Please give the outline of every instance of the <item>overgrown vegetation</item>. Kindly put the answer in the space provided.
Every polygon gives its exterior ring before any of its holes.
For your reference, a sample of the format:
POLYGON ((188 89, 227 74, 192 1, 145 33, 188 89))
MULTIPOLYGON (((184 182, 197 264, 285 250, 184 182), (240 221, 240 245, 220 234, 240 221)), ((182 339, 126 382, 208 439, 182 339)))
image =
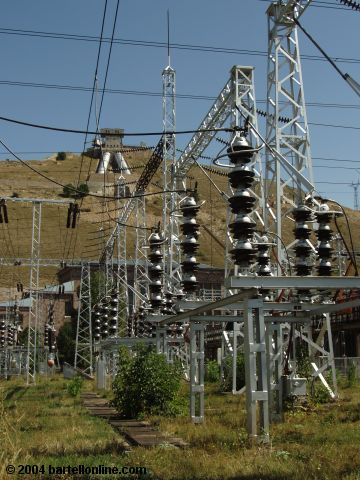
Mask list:
MULTIPOLYGON (((219 392, 217 384, 206 385, 205 404, 205 424, 193 425, 187 415, 174 418, 160 415, 149 419, 157 422, 160 431, 182 438, 191 445, 185 449, 166 448, 166 444, 160 447, 151 449, 135 448, 129 453, 124 453, 123 439, 105 420, 89 415, 82 406, 79 398, 70 398, 66 389, 67 382, 57 376, 51 379, 39 379, 38 385, 27 388, 22 379, 0 381, 0 478, 6 479, 4 469, 7 464, 25 464, 62 466, 83 464, 87 466, 106 465, 146 466, 151 480, 257 480, 360 480, 360 386, 358 380, 353 388, 342 389, 340 401, 298 409, 286 414, 284 423, 271 425, 271 445, 253 445, 246 440, 245 396, 225 395, 219 392)), ((84 380, 84 390, 92 389, 92 384, 84 380)), ((187 395, 188 385, 182 384, 183 393, 187 395)), ((26 476, 26 480, 39 477, 26 476)), ((102 480, 109 478, 101 475, 102 480)))
POLYGON ((71 197, 76 199, 79 198, 83 198, 88 195, 89 191, 89 187, 88 187, 87 183, 81 183, 76 187, 71 184, 66 184, 63 188, 62 196, 65 197, 71 197))
MULTIPOLYGON (((224 391, 232 391, 233 380, 232 357, 230 356, 225 359, 224 366, 224 377, 220 388, 224 391)), ((238 352, 237 355, 236 383, 236 389, 239 390, 245 385, 245 360, 243 352, 238 352)))
POLYGON ((82 377, 81 376, 77 376, 68 382, 67 386, 67 390, 70 396, 71 395, 73 397, 77 397, 81 391, 84 381, 82 377))
POLYGON ((206 362, 205 369, 205 382, 215 383, 220 381, 220 368, 216 360, 210 360, 206 362))
POLYGON ((134 350, 132 355, 126 347, 121 347, 119 351, 119 369, 113 384, 113 388, 114 398, 112 402, 113 405, 123 417, 134 418, 148 414, 175 415, 181 410, 181 403, 178 396, 182 375, 181 368, 176 364, 169 364, 163 355, 156 353, 152 347, 148 347, 144 345, 139 345, 134 350))

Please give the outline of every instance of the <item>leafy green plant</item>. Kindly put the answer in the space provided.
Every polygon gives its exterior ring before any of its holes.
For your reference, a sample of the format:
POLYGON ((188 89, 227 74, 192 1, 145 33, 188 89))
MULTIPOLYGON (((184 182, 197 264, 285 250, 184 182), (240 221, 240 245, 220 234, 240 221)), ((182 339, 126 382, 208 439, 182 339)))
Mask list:
POLYGON ((347 387, 350 388, 354 387, 354 386, 356 382, 356 367, 354 362, 351 362, 349 367, 347 371, 347 387))
POLYGON ((71 379, 67 385, 67 390, 70 395, 74 397, 78 396, 82 388, 83 384, 83 378, 79 376, 75 376, 72 380, 71 379))
POLYGON ((331 401, 331 397, 329 392, 327 388, 321 383, 317 382, 313 382, 312 386, 311 387, 311 399, 312 399, 314 403, 321 404, 327 403, 331 401))
POLYGON ((214 383, 219 381, 220 379, 220 369, 218 364, 216 360, 210 360, 206 362, 205 369, 205 382, 207 382, 214 383))
POLYGON ((112 404, 118 411, 122 415, 129 418, 135 418, 147 414, 175 415, 181 411, 181 403, 178 396, 182 373, 179 364, 168 364, 164 356, 155 352, 152 347, 147 347, 143 345, 138 345, 134 350, 132 355, 126 347, 121 347, 119 353, 119 369, 112 386, 114 397, 112 404))

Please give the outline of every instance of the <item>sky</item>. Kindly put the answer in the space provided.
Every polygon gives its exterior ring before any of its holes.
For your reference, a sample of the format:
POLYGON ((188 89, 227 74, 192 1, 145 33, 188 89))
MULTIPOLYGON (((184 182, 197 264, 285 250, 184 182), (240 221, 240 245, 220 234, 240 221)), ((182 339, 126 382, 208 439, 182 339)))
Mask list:
MULTIPOLYGON (((167 64, 167 9, 170 13, 171 65, 176 71, 176 89, 178 94, 216 97, 229 78, 229 71, 233 65, 250 65, 255 67, 255 84, 258 107, 265 110, 266 89, 267 47, 267 2, 262 0, 120 0, 115 38, 127 41, 114 44, 106 88, 124 91, 162 93, 162 70, 167 64), (218 47, 239 50, 232 53, 202 51, 177 48, 175 44, 218 47), (241 53, 245 49, 256 53, 241 53)), ((82 130, 86 129, 98 49, 98 42, 24 35, 25 31, 99 37, 105 0, 64 0, 60 2, 13 0, 3 4, 0 25, 0 45, 2 64, 0 79, 0 116, 46 125, 82 130), (8 85, 15 82, 86 87, 86 91, 8 85)), ((302 64, 308 122, 344 126, 348 128, 310 125, 311 143, 316 187, 318 191, 350 207, 354 205, 354 190, 350 185, 360 179, 359 137, 360 133, 360 101, 356 95, 326 61, 303 59, 302 64), (313 102, 335 106, 313 106, 313 102)), ((339 67, 360 82, 359 26, 360 13, 340 5, 338 0, 315 0, 301 18, 302 24, 315 38, 330 56, 349 60, 336 62, 339 67)), ((122 128, 129 132, 162 131, 162 100, 160 95, 106 93, 100 123, 101 128, 122 128)), ((84 135, 53 132, 15 125, 0 121, 0 138, 23 159, 45 158, 49 152, 68 151, 81 152, 84 144, 84 135)), ((177 130, 196 129, 212 104, 212 100, 180 98, 175 102, 177 130)), ((108 0, 104 36, 111 36, 117 0, 108 0)), ((98 86, 103 86, 109 43, 104 43, 101 53, 98 72, 98 86)), ((309 40, 300 32, 301 55, 320 55, 309 40)), ((142 141, 155 146, 159 137, 136 137, 126 142, 137 145, 142 141)), ((178 134, 177 145, 180 149, 185 147, 190 137, 178 134)), ((90 129, 95 130, 95 111, 91 113, 90 129)), ((0 153, 0 159, 11 158, 8 153, 0 153)), ((260 123, 261 132, 265 133, 264 124, 260 123)))

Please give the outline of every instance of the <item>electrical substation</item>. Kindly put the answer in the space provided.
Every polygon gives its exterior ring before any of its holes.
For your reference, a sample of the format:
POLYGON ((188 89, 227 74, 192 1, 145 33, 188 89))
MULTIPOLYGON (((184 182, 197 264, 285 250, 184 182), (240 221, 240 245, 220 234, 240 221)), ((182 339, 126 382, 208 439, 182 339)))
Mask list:
MULTIPOLYGON (((162 73, 162 123, 157 141, 141 171, 132 169, 126 155, 146 147, 126 147, 126 129, 100 129, 91 146, 83 152, 97 162, 96 175, 106 176, 112 168, 117 180, 103 191, 114 200, 116 214, 110 230, 96 224, 103 245, 99 258, 43 259, 41 231, 44 209, 55 206, 64 212, 66 235, 74 235, 81 225, 82 200, 2 197, 0 208, 0 223, 12 222, 8 206, 18 202, 31 208, 31 250, 28 258, 21 258, 21 266, 29 268, 28 285, 18 284, 18 292, 27 291, 28 317, 26 342, 20 345, 17 339, 21 332, 18 301, 9 302, 0 324, 0 377, 21 376, 28 386, 35 385, 38 376, 53 375, 58 366, 53 300, 40 309, 42 292, 38 279, 42 268, 59 265, 81 272, 78 292, 75 358, 67 370, 93 380, 97 388, 109 390, 117 372, 120 346, 126 346, 130 351, 139 344, 151 345, 171 363, 180 361, 189 390, 191 421, 198 424, 205 422, 205 362, 208 343, 214 343, 221 373, 226 359, 231 356, 232 394, 246 397, 247 434, 252 441, 270 442, 270 423, 283 421, 286 399, 306 397, 309 380, 298 373, 298 349, 305 350, 310 359, 312 381, 321 382, 334 399, 338 397, 331 314, 360 307, 360 284, 355 252, 338 233, 338 220, 347 214, 340 205, 318 192, 314 180, 308 119, 304 91, 298 32, 312 0, 277 0, 267 7, 268 33, 267 111, 258 108, 256 101, 256 72, 252 65, 232 65, 224 75, 225 85, 199 123, 186 147, 179 151, 176 142, 176 73, 170 62, 170 50, 167 64, 162 73), (206 230, 223 250, 224 267, 221 288, 209 293, 200 288, 199 276, 204 268, 200 259, 206 230), (201 212, 208 207, 197 186, 201 178, 206 178, 220 201, 226 223, 224 239, 201 223, 201 212), (151 224, 147 212, 148 195, 157 175, 162 179, 154 185, 160 191, 158 216, 152 215, 151 224), (238 391, 236 383, 237 355, 245 355, 245 386, 238 391), (94 302, 91 282, 93 275, 102 278, 99 301, 94 302), (206 155, 210 144, 219 151, 210 161, 206 155), (265 118, 266 130, 262 132, 258 122, 259 117, 265 118), (189 170, 195 166, 198 177, 189 179, 189 170), (217 185, 218 177, 226 183, 226 189, 217 185)), ((347 83, 360 95, 358 83, 345 73, 347 83)), ((1 258, 2 265, 13 265, 16 259, 1 258)), ((357 199, 358 182, 352 184, 357 199)))

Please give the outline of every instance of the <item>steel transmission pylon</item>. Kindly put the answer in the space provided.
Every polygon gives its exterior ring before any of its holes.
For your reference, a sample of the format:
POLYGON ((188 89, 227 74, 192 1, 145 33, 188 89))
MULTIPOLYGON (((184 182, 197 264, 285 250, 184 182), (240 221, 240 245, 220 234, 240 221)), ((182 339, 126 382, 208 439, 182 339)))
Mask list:
POLYGON ((41 230, 41 218, 42 206, 41 202, 34 201, 32 209, 33 216, 32 221, 32 232, 31 257, 29 287, 29 300, 30 304, 29 309, 28 334, 27 358, 26 367, 27 384, 35 384, 36 380, 38 328, 39 300, 38 302, 39 279, 39 270, 41 230))
MULTIPOLYGON (((239 128, 241 124, 245 124, 245 119, 248 119, 253 128, 249 129, 249 137, 251 146, 256 152, 251 162, 248 166, 249 169, 254 169, 257 173, 258 179, 260 179, 258 191, 249 190, 256 199, 257 209, 255 213, 256 216, 255 221, 259 221, 263 224, 263 211, 264 197, 262 179, 262 172, 260 152, 258 150, 260 145, 259 139, 256 135, 255 131, 259 131, 258 126, 256 100, 254 78, 254 67, 248 66, 237 66, 232 68, 231 72, 232 86, 232 107, 231 128, 239 128)), ((226 237, 225 270, 225 278, 238 273, 238 269, 234 262, 230 252, 234 246, 234 242, 230 234, 230 228, 227 228, 226 237)), ((235 216, 228 206, 227 213, 227 226, 233 221, 235 216)), ((234 190, 229 186, 229 197, 234 196, 234 190)))
POLYGON ((136 224, 135 252, 134 259, 135 257, 134 272, 134 284, 133 307, 133 311, 137 311, 142 297, 148 298, 147 292, 148 282, 149 282, 147 274, 147 258, 145 249, 147 242, 146 216, 145 201, 145 197, 140 195, 136 200, 135 212, 136 224))
MULTIPOLYGON (((284 202, 294 206, 302 204, 306 196, 314 190, 309 130, 307 119, 297 28, 293 18, 298 19, 309 5, 312 0, 290 0, 285 4, 279 1, 272 3, 267 10, 268 20, 268 54, 266 139, 269 146, 266 151, 265 194, 268 209, 265 219, 266 227, 276 232, 278 236, 277 242, 278 258, 281 264, 284 260, 284 253, 280 240, 282 233, 282 206, 284 202), (280 155, 273 156, 270 148, 276 150, 280 155)), ((278 275, 282 270, 278 268, 278 275)))
POLYGON ((167 241, 164 245, 165 275, 166 288, 171 290, 180 288, 180 261, 181 255, 179 237, 179 226, 175 214, 176 207, 178 203, 178 196, 175 192, 179 186, 175 175, 176 153, 176 139, 174 134, 176 126, 175 94, 176 82, 176 72, 170 65, 170 55, 169 57, 169 65, 162 71, 163 87, 163 129, 164 133, 163 184, 163 228, 167 241))
POLYGON ((84 373, 92 376, 93 372, 93 353, 92 330, 92 322, 91 291, 91 283, 90 264, 87 262, 82 264, 81 273, 80 293, 79 302, 77 324, 76 339, 75 352, 74 367, 84 373))

